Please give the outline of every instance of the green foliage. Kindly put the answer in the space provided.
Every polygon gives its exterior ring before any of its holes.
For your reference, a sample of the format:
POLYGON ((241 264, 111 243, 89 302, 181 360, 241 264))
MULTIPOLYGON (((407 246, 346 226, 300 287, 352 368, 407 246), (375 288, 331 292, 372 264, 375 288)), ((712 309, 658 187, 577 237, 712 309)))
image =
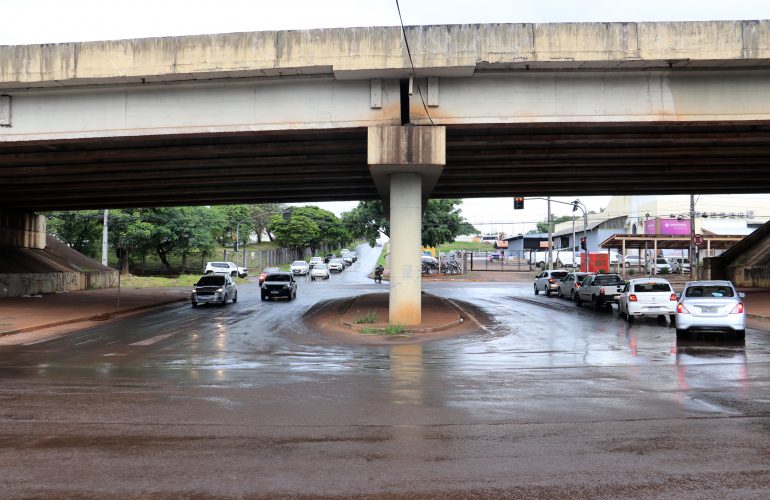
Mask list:
POLYGON ((361 201, 357 207, 350 211, 342 214, 342 221, 345 226, 350 232, 354 238, 362 239, 368 242, 371 247, 374 247, 381 233, 388 234, 390 230, 389 223, 384 213, 384 208, 381 201, 377 200, 373 201, 361 201))
MULTIPOLYGON (((423 213, 422 226, 422 244, 426 246, 437 246, 443 243, 453 241, 456 236, 470 232, 478 232, 461 216, 459 206, 463 202, 458 199, 447 199, 443 200, 431 199, 427 204, 423 213)), ((380 233, 389 234, 390 230, 389 224, 385 216, 383 206, 380 201, 360 202, 358 207, 351 211, 343 214, 343 221, 355 238, 362 238, 369 242, 370 246, 374 246, 380 233)))
POLYGON ((278 243, 291 248, 299 248, 310 247, 313 252, 325 245, 330 248, 343 246, 352 241, 352 236, 337 216, 331 212, 314 206, 293 207, 291 218, 286 221, 282 215, 274 215, 268 227, 275 236, 278 243))
POLYGON ((253 210, 251 205, 239 204, 241 205, 229 205, 213 207, 212 210, 219 222, 213 229, 213 234, 219 244, 224 247, 233 246, 237 238, 239 245, 248 242, 250 234, 256 229, 252 215, 253 210))
POLYGON ((390 324, 384 328, 374 328, 370 327, 362 328, 359 333, 366 334, 394 335, 409 335, 408 330, 403 325, 395 324, 390 324))
POLYGON ((271 221, 274 215, 279 214, 286 210, 286 205, 278 203, 269 203, 263 204, 250 205, 251 213, 251 218, 253 225, 253 230, 257 237, 257 242, 262 243, 262 234, 267 234, 268 238, 272 241, 273 237, 268 228, 271 221))
POLYGON ((369 311, 365 316, 361 318, 357 318, 355 321, 356 324, 371 324, 376 323, 377 317, 376 312, 372 311, 369 311))
POLYGON ((94 257, 100 253, 102 236, 103 210, 81 210, 79 211, 60 211, 47 214, 49 219, 47 225, 49 233, 55 236, 61 241, 81 253, 90 257, 94 257))
MULTIPOLYGON (((571 215, 552 217, 551 230, 553 233, 555 225, 565 222, 573 221, 573 216, 571 215)), ((534 229, 527 234, 548 233, 548 226, 547 221, 543 221, 537 223, 535 231, 534 229)))

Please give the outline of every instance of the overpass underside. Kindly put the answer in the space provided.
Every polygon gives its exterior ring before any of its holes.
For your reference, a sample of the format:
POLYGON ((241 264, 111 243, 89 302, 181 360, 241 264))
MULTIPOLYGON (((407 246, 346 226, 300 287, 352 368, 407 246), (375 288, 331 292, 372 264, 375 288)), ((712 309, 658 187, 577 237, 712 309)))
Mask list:
MULTIPOLYGON (((283 202, 312 202, 375 199, 379 197, 367 163, 367 128, 357 128, 161 135, 0 143, 0 178, 3 189, 0 207, 6 210, 62 210, 177 205, 283 202)), ((745 193, 770 191, 770 121, 582 124, 574 123, 446 125, 446 164, 430 197, 439 198, 634 194, 745 193)))

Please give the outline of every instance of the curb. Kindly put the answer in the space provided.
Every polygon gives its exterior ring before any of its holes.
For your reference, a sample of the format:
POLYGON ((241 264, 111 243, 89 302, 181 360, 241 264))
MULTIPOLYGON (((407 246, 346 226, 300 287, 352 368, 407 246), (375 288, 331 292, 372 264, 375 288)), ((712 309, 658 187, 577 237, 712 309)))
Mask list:
POLYGON ((0 337, 1 337, 48 328, 89 321, 105 321, 123 315, 138 312, 144 310, 189 300, 186 298, 178 298, 156 303, 105 313, 101 313, 89 316, 64 320, 56 322, 30 326, 13 330, 0 331, 0 337))

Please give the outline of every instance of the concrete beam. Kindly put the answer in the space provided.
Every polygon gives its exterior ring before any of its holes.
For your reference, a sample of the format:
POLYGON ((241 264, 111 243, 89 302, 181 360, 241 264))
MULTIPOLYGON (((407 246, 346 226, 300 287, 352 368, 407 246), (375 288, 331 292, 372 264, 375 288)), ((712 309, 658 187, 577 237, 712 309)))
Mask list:
MULTIPOLYGON (((326 75, 339 79, 406 78, 413 73, 399 27, 363 27, 352 28, 254 32, 22 46, 0 46, 0 90, 114 84, 161 84, 173 81, 203 81, 234 78, 312 77, 326 75)), ((763 66, 770 64, 770 21, 734 21, 641 23, 484 24, 472 25, 411 26, 406 29, 414 64, 421 76, 456 77, 469 76, 480 70, 580 69, 763 66)))
POLYGON ((24 248, 35 249, 45 249, 46 245, 46 219, 44 216, 31 213, 0 212, 0 247, 24 248))

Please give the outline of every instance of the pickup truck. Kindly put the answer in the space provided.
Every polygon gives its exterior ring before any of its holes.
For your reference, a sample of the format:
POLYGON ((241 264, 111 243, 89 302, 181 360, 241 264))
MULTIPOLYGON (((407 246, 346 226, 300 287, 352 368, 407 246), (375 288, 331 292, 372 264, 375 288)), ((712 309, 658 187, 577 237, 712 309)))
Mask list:
POLYGON ((584 302, 593 304, 595 310, 599 311, 608 305, 611 309, 611 304, 617 304, 625 284, 624 280, 617 274, 596 274, 598 275, 587 276, 583 281, 580 287, 576 292, 576 302, 579 307, 584 302))

